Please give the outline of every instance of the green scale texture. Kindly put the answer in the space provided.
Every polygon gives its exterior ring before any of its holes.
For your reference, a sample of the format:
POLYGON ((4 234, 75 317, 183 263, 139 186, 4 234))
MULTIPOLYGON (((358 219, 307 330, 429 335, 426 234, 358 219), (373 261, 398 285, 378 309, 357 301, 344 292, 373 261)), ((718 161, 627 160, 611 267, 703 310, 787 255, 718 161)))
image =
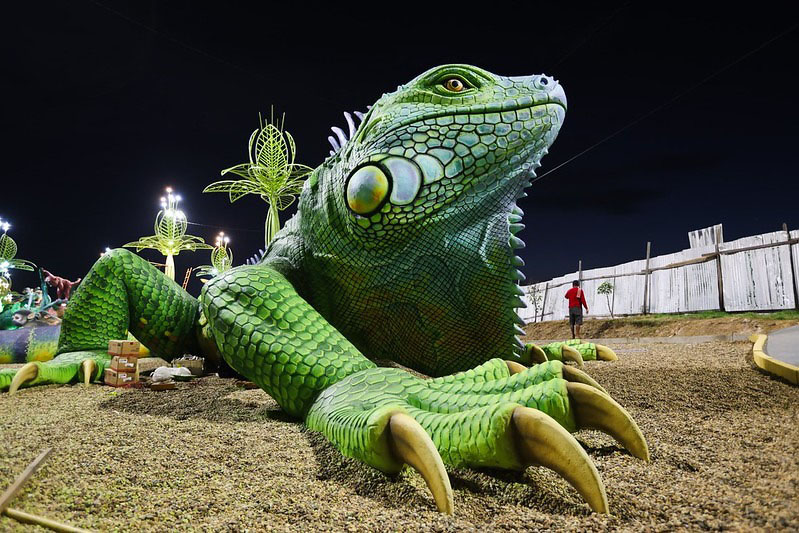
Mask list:
MULTIPOLYGON (((197 352, 196 329, 199 305, 196 299, 142 258, 124 249, 117 249, 103 255, 94 265, 72 297, 63 319, 57 355, 53 360, 44 363, 36 362, 39 371, 37 378, 24 384, 28 386, 49 383, 67 383, 80 379, 80 365, 84 359, 94 359, 98 366, 94 380, 99 380, 110 359, 107 353, 108 340, 125 339, 129 330, 156 355, 170 359, 189 351, 197 352)), ((16 373, 15 369, 0 370, 0 390, 7 389, 16 373)))
POLYGON ((65 314, 58 349, 60 353, 79 350, 106 349, 109 339, 125 339, 128 330, 154 353, 169 360, 195 346, 195 325, 198 313, 198 301, 142 258, 124 249, 117 249, 103 255, 95 264, 75 293, 65 314))
POLYGON ((391 415, 399 411, 409 414, 430 434, 444 462, 454 466, 482 466, 516 468, 520 465, 508 433, 509 419, 515 407, 526 406, 544 411, 572 432, 576 426, 569 406, 565 380, 560 379, 562 364, 556 361, 537 366, 511 376, 504 361, 495 359, 477 369, 442 379, 425 380, 398 369, 382 368, 367 370, 351 375, 326 389, 314 404, 306 420, 307 426, 321 432, 337 446, 343 454, 357 458, 386 472, 394 471, 394 464, 378 442, 391 415))
POLYGON ((281 274, 270 268, 261 266, 244 266, 232 270, 208 282, 201 297, 204 312, 214 339, 224 358, 235 370, 251 379, 277 401, 285 411, 297 417, 304 417, 318 393, 334 383, 355 372, 375 366, 298 295, 293 287, 281 274))
POLYGON ((550 360, 555 360, 562 361, 562 346, 569 346, 577 350, 581 355, 584 360, 596 360, 597 356, 596 343, 586 343, 579 339, 571 339, 566 341, 559 341, 550 343, 541 347, 544 352, 550 360))
MULTIPOLYGON (((198 302, 144 260, 125 250, 114 250, 99 259, 74 296, 64 319, 57 358, 40 365, 36 383, 78 380, 80 363, 88 357, 98 362, 97 380, 108 363, 107 340, 125 337, 127 328, 154 353, 168 359, 187 351, 220 354, 236 370, 259 385, 287 411, 328 437, 342 452, 390 473, 400 469, 386 440, 386 427, 393 413, 408 413, 429 433, 446 464, 521 468, 510 430, 511 414, 519 405, 540 409, 569 430, 576 428, 560 361, 551 361, 512 375, 502 359, 525 360, 516 309, 523 306, 519 257, 513 252, 524 244, 516 235, 523 227, 517 202, 558 132, 565 113, 565 94, 555 81, 545 76, 503 77, 464 64, 436 67, 379 99, 349 141, 313 173, 303 188, 297 213, 274 238, 261 265, 233 268, 206 284, 198 302), (366 165, 382 171, 388 185, 381 190, 348 191, 349 178, 366 165), (425 380, 395 368, 377 368, 370 359, 388 358, 437 378, 425 380), (350 198, 368 198, 371 191, 378 194, 374 212, 355 213, 350 198), (453 78, 463 83, 462 93, 446 89, 453 78)), ((0 388, 7 388, 14 371, 0 372, 0 388)), ((366 187, 381 180, 355 180, 366 187)))

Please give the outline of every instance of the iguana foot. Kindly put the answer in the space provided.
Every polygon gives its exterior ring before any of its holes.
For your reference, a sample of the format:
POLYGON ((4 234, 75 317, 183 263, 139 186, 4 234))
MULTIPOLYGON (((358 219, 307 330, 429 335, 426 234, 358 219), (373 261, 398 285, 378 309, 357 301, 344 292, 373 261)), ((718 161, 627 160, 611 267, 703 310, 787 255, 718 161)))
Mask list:
POLYGON ((440 511, 449 513, 453 511, 452 492, 444 466, 493 467, 520 470, 532 465, 545 466, 560 474, 579 492, 594 511, 607 513, 608 505, 604 486, 592 461, 570 432, 582 429, 597 429, 610 435, 633 455, 649 461, 649 452, 645 439, 632 417, 583 372, 552 361, 529 368, 495 359, 470 371, 429 380, 420 379, 398 369, 382 368, 366 369, 349 376, 323 391, 310 409, 306 421, 308 426, 323 433, 343 454, 357 458, 386 473, 397 473, 406 463, 418 470, 426 480, 440 511), (399 437, 395 428, 399 424, 403 426, 404 436, 399 437))
POLYGON ((527 358, 534 363, 541 363, 550 360, 557 360, 567 362, 574 362, 577 366, 582 367, 584 361, 589 360, 616 361, 618 357, 612 349, 606 346, 599 344, 585 342, 580 339, 573 339, 566 341, 560 341, 547 344, 543 346, 538 346, 534 344, 528 344, 526 347, 527 358))
POLYGON ((0 391, 7 389, 10 394, 14 394, 19 388, 43 384, 67 384, 81 379, 85 384, 101 379, 106 367, 110 364, 111 356, 101 350, 92 350, 64 353, 47 362, 40 362, 36 361, 28 363, 19 369, 6 369, 0 370, 0 391))

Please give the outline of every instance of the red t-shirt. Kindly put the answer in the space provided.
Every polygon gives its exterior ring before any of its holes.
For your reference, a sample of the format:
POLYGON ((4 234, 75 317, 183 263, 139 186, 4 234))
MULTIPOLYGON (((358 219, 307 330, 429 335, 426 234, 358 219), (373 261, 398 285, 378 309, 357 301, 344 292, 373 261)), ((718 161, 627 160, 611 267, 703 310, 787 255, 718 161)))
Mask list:
POLYGON ((578 287, 573 287, 566 292, 565 296, 569 301, 569 308, 582 306, 588 311, 588 307, 585 301, 584 292, 578 287))

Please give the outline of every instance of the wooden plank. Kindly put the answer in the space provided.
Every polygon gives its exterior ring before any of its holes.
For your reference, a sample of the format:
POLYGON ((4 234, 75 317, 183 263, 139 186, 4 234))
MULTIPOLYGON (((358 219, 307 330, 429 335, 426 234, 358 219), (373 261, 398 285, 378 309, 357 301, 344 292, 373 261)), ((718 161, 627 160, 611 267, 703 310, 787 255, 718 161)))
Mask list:
POLYGON ((545 313, 545 309, 546 303, 549 287, 549 283, 548 282, 545 286, 544 295, 543 295, 541 311, 541 320, 543 323, 543 318, 545 313))
POLYGON ((645 278, 644 283, 644 293, 643 304, 642 311, 643 309, 643 314, 647 314, 648 308, 648 300, 649 278, 650 272, 649 268, 651 247, 651 242, 648 240, 646 248, 646 265, 644 271, 645 278))
MULTIPOLYGON (((792 284, 794 299, 795 308, 799 310, 799 292, 797 288, 797 274, 795 264, 795 260, 793 250, 793 246, 789 244, 788 247, 790 264, 791 268, 792 278, 792 284)), ((788 229, 787 223, 783 223, 782 228, 785 233, 787 237, 787 241, 791 241, 791 237, 790 232, 788 229)))
POLYGON ((611 316, 611 318, 614 318, 615 299, 616 293, 616 277, 614 276, 612 280, 611 304, 610 312, 611 316))
POLYGON ((722 275, 723 273, 721 257, 719 253, 719 244, 718 239, 716 239, 714 245, 716 257, 717 273, 718 292, 719 300, 719 308, 721 311, 725 311, 724 298, 723 277, 722 275))
POLYGON ((46 449, 32 462, 26 468, 13 482, 0 497, 0 513, 6 510, 11 501, 27 481, 37 470, 52 451, 53 447, 46 449))
POLYGON ((714 252, 710 254, 703 254, 706 255, 713 256, 717 253, 724 255, 730 255, 750 251, 776 247, 786 245, 791 245, 799 243, 799 239, 790 239, 788 240, 749 246, 745 247, 726 250, 722 250, 719 252, 714 252))
POLYGON ((662 270, 666 270, 686 266, 703 263, 711 261, 718 256, 714 253, 710 254, 704 254, 698 258, 690 259, 665 265, 660 267, 656 267, 650 268, 649 272, 653 272, 662 270))

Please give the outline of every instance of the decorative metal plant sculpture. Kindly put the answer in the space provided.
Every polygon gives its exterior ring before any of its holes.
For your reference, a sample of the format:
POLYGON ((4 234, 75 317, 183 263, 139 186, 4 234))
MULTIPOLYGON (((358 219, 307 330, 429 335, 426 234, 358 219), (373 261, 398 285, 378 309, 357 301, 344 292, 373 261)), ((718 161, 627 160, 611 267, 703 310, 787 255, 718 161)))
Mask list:
POLYGON ((264 123, 259 114, 260 127, 251 134, 248 147, 249 155, 249 162, 236 165, 221 171, 221 175, 233 174, 243 179, 217 181, 207 186, 203 192, 228 192, 231 203, 249 194, 257 194, 268 204, 268 210, 265 223, 265 242, 267 246, 280 228, 279 212, 289 207, 294 201, 297 194, 301 191, 304 179, 313 169, 305 165, 295 163, 296 148, 294 138, 284 129, 285 115, 278 125, 272 116, 269 123, 264 123))
POLYGON ((220 232, 216 239, 215 246, 211 252, 211 264, 201 266, 196 269, 198 278, 206 276, 213 277, 225 272, 231 268, 233 263, 233 252, 228 246, 230 240, 228 236, 225 236, 224 232, 220 232))
POLYGON ((0 229, 3 233, 0 236, 0 311, 2 311, 4 305, 11 303, 12 294, 11 289, 10 270, 14 269, 32 271, 35 269, 35 264, 29 261, 15 258, 17 251, 17 246, 15 242, 7 233, 11 226, 7 221, 3 221, 0 217, 0 229))
POLYGON ((137 252, 143 249, 156 249, 166 257, 165 273, 170 279, 175 280, 174 256, 185 250, 194 251, 201 249, 212 249, 210 245, 206 244, 202 238, 186 234, 187 228, 187 221, 185 213, 177 207, 182 197, 172 194, 172 188, 166 188, 167 196, 161 199, 161 209, 156 218, 154 226, 155 235, 143 237, 136 241, 125 244, 124 247, 135 248, 137 252))

